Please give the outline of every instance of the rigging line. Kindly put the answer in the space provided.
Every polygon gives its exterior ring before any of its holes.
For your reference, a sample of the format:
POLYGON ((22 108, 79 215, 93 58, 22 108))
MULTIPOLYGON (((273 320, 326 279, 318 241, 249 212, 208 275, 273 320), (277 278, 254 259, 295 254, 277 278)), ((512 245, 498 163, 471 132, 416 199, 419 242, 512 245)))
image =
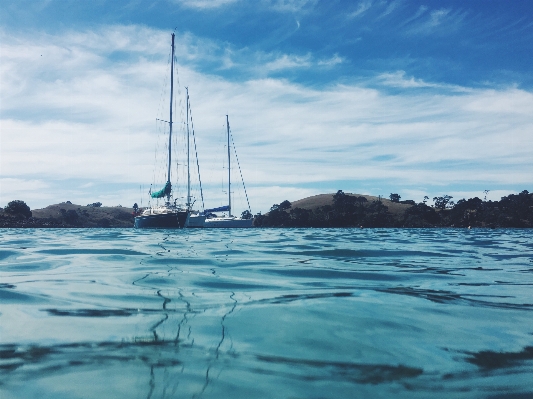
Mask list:
POLYGON ((199 163, 196 144, 194 126, 192 116, 192 110, 190 104, 190 99, 189 102, 189 111, 191 123, 191 127, 193 139, 194 148, 195 152, 199 181, 201 198, 202 202, 202 210, 205 210, 205 206, 204 201, 203 192, 200 173, 199 163))
POLYGON ((156 139, 156 143, 155 147, 154 152, 153 174, 152 183, 155 183, 156 181, 157 167, 156 168, 157 163, 158 143, 159 132, 158 128, 158 124, 157 117, 155 123, 156 139))
MULTIPOLYGON (((162 172, 158 166, 158 155, 160 151, 160 140, 162 136, 162 131, 161 124, 157 123, 163 119, 156 118, 155 124, 156 138, 156 142, 154 154, 153 173, 153 178, 152 183, 155 185, 158 180, 159 175, 163 176, 162 172)), ((160 93, 160 97, 158 107, 157 115, 162 115, 163 104, 164 100, 163 99, 167 90, 169 80, 168 78, 168 74, 165 73, 164 75, 162 88, 160 93)), ((172 50, 170 47, 167 57, 167 66, 171 65, 172 50)), ((168 149, 168 144, 164 146, 168 149)), ((164 122, 169 123, 166 121, 162 121, 164 122)))
MULTIPOLYGON (((174 200, 180 199, 179 192, 181 191, 180 184, 181 180, 180 171, 180 167, 179 169, 181 155, 180 150, 181 146, 179 145, 181 138, 181 136, 177 130, 173 138, 173 155, 175 162, 174 176, 175 184, 175 188, 173 191, 173 196, 174 200)), ((181 86, 180 82, 179 73, 179 68, 176 55, 174 55, 174 70, 172 71, 175 76, 175 83, 177 95, 175 95, 173 99, 173 103, 174 115, 178 116, 178 109, 179 111, 179 117, 180 121, 183 121, 183 106, 181 86)), ((173 124, 176 126, 178 122, 174 120, 173 124)))
POLYGON ((242 172, 237 154, 236 149, 234 142, 233 137, 231 133, 231 128, 230 131, 230 135, 236 158, 241 178, 248 206, 248 209, 251 214, 251 210, 247 193, 242 174, 242 172))
MULTIPOLYGON (((175 175, 176 189, 180 188, 179 187, 179 172, 178 167, 179 163, 178 140, 178 133, 177 128, 173 138, 174 139, 173 144, 174 144, 173 153, 176 165, 175 175)), ((178 102, 179 97, 179 103, 181 108, 181 97, 180 92, 179 79, 177 73, 177 66, 175 66, 176 74, 176 83, 178 95, 173 97, 173 114, 177 116, 178 102)), ((177 189, 175 193, 173 193, 173 199, 177 196, 177 189)), ((174 120, 172 124, 177 124, 174 120)), ((174 73, 174 71, 171 72, 174 73)))
MULTIPOLYGON (((223 141, 222 147, 224 150, 224 152, 220 154, 222 154, 227 152, 227 129, 225 125, 226 124, 222 125, 222 130, 223 134, 218 138, 223 137, 222 143, 223 141)), ((226 176, 223 172, 221 178, 221 192, 226 193, 227 195, 227 191, 225 191, 225 184, 224 180, 226 176)), ((222 156, 222 170, 226 169, 227 156, 222 156)))
MULTIPOLYGON (((174 55, 174 65, 176 78, 176 82, 178 94, 175 98, 175 114, 177 115, 176 109, 179 109, 180 113, 180 117, 182 133, 185 128, 185 123, 183 122, 186 118, 184 116, 184 110, 183 101, 180 81, 179 74, 179 68, 178 64, 177 55, 174 55)), ((181 190, 180 181, 182 177, 179 166, 180 162, 179 163, 180 157, 186 158, 180 150, 184 146, 178 145, 178 140, 183 140, 182 135, 176 135, 175 140, 176 172, 176 193, 179 193, 181 190)), ((183 180, 187 181, 186 176, 183 180)), ((176 198, 182 198, 177 195, 176 198)))

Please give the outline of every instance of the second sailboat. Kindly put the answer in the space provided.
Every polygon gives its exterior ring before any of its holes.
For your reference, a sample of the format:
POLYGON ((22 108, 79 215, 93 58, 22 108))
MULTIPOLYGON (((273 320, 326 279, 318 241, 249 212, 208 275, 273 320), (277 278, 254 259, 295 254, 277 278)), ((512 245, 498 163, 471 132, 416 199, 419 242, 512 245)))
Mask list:
POLYGON ((232 209, 231 204, 232 204, 231 197, 231 155, 229 118, 226 114, 227 140, 228 172, 228 205, 211 209, 206 209, 205 212, 208 216, 204 224, 204 228, 247 228, 252 227, 253 223, 252 215, 250 211, 245 212, 249 217, 247 218, 237 217, 231 214, 232 209), (209 214, 215 212, 228 212, 227 216, 209 216, 209 214))

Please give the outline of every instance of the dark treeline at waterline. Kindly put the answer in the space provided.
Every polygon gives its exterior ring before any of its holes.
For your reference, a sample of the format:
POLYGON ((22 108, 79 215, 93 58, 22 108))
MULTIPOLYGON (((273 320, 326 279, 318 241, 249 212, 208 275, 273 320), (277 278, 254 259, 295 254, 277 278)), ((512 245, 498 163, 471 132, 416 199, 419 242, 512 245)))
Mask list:
MULTIPOLYGON (((533 228, 533 194, 525 190, 518 194, 512 194, 502 197, 500 201, 486 201, 477 197, 466 200, 462 199, 454 203, 449 196, 435 197, 433 206, 426 205, 425 201, 418 204, 411 200, 401 201, 399 194, 391 194, 390 200, 374 197, 351 194, 347 194, 340 190, 335 194, 324 194, 291 203, 286 201, 273 205, 268 213, 255 215, 254 227, 400 227, 413 228, 436 227, 478 227, 501 228, 533 228)), ((35 228, 127 228, 133 226, 133 208, 119 206, 107 208, 98 202, 84 206, 73 204, 69 201, 33 211, 21 200, 10 201, 4 209, 0 208, 0 228, 12 227, 35 228)))
POLYGON ((435 206, 428 206, 425 202, 417 203, 410 200, 400 202, 398 194, 390 194, 393 201, 378 199, 369 201, 363 196, 351 195, 339 190, 332 198, 332 203, 310 209, 306 209, 294 206, 288 201, 273 205, 269 212, 264 215, 256 215, 254 223, 257 227, 412 227, 452 227, 529 228, 533 227, 533 195, 526 190, 518 194, 512 194, 502 197, 500 201, 484 201, 477 197, 466 200, 462 199, 454 203, 450 201, 451 197, 447 196, 434 198, 435 206))
POLYGON ((110 207, 105 207, 99 202, 94 203, 84 206, 73 204, 69 201, 58 204, 52 205, 42 209, 31 210, 24 201, 18 200, 10 202, 4 209, 0 208, 0 228, 4 227, 33 228, 124 228, 133 226, 133 208, 129 208, 120 206, 110 207))

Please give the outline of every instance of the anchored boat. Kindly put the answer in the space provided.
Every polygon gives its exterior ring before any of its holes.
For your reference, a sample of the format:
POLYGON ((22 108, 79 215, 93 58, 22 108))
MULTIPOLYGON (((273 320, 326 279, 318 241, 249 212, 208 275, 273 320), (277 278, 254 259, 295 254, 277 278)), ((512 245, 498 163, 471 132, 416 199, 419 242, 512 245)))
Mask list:
MULTIPOLYGON (((229 118, 226 114, 227 138, 228 171, 228 205, 216 208, 205 210, 205 214, 209 216, 205 219, 204 228, 248 228, 253 226, 253 219, 250 209, 245 213, 250 217, 248 218, 237 217, 231 214, 231 172, 230 135, 229 118), (228 212, 227 216, 210 216, 215 212, 228 212)), ((247 193, 246 198, 248 202, 247 193)), ((245 186, 244 188, 246 194, 245 186)), ((242 180, 242 173, 241 178, 242 180)))
MULTIPOLYGON (((182 228, 187 225, 190 213, 189 204, 185 208, 176 204, 177 199, 171 202, 172 193, 171 174, 172 140, 172 130, 173 126, 172 117, 173 94, 174 56, 174 42, 175 36, 172 32, 171 56, 170 83, 170 99, 169 130, 168 149, 167 180, 165 185, 161 190, 151 193, 151 198, 155 199, 166 198, 164 205, 146 208, 140 215, 134 217, 134 228, 182 228)), ((190 203, 190 194, 188 197, 188 203, 190 203)))

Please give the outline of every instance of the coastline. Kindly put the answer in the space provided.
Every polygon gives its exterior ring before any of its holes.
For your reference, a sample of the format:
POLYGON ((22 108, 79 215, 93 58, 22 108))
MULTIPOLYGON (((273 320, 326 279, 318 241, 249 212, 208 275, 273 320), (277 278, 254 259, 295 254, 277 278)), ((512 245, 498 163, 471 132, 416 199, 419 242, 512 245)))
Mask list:
MULTIPOLYGON (((320 194, 292 202, 286 201, 273 205, 267 213, 254 215, 254 227, 295 228, 492 228, 533 228, 533 194, 525 190, 519 193, 502 197, 500 201, 485 201, 476 197, 467 200, 463 199, 440 206, 430 206, 423 202, 391 200, 379 197, 349 193, 340 190, 334 194, 320 194)), ((29 211, 28 207, 26 213, 12 213, 0 208, 0 228, 132 228, 134 224, 134 208, 119 206, 107 207, 97 203, 84 206, 73 204, 68 201, 29 211)))
POLYGON ((27 218, 21 215, 10 215, 2 209, 0 212, 0 228, 122 228, 133 227, 134 220, 133 213, 133 208, 118 206, 113 207, 97 206, 85 206, 64 202, 65 203, 54 204, 42 209, 36 209, 31 211, 32 216, 27 218))

